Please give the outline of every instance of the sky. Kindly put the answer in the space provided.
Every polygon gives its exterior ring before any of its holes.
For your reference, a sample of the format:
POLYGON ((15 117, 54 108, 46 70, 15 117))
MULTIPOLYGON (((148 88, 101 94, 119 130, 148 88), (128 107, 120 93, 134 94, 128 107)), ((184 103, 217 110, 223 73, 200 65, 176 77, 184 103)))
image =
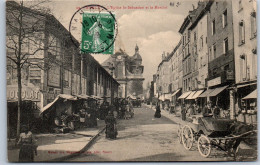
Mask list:
MULTIPOLYGON (((189 11, 193 9, 193 5, 197 7, 197 0, 182 1, 172 0, 145 0, 112 0, 100 1, 80 0, 72 1, 57 0, 51 1, 46 5, 51 9, 53 15, 68 29, 70 20, 77 9, 77 7, 81 7, 92 4, 98 4, 104 6, 114 13, 118 24, 118 35, 115 42, 115 51, 122 49, 130 56, 134 55, 136 43, 139 47, 139 52, 143 59, 144 71, 143 75, 145 79, 144 83, 145 87, 152 79, 152 75, 156 73, 158 64, 160 63, 163 52, 172 52, 174 48, 180 40, 180 35, 178 32, 183 22, 189 11), (144 7, 144 9, 129 9, 129 7, 144 7), (163 8, 161 9, 155 9, 155 5, 163 8), (123 9, 124 6, 127 9, 123 9), (178 1, 179 5, 177 6, 178 1)), ((109 57, 106 55, 95 55, 95 58, 101 63, 109 57)), ((71 33, 76 36, 76 39, 80 40, 80 35, 75 34, 71 33)), ((78 29, 80 34, 80 26, 78 29)))

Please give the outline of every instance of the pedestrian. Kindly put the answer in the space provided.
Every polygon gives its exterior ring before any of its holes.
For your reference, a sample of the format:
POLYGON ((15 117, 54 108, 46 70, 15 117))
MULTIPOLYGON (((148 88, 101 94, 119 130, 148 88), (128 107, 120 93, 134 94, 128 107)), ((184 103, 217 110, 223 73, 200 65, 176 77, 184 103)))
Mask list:
POLYGON ((106 132, 105 130, 106 135, 106 139, 107 138, 115 139, 118 134, 117 129, 116 123, 117 125, 116 118, 115 119, 114 115, 112 111, 109 111, 108 114, 105 119, 106 127, 106 132))
POLYGON ((126 99, 123 99, 121 103, 122 106, 121 111, 121 118, 125 119, 125 115, 127 106, 128 103, 127 103, 126 99))
POLYGON ((36 142, 33 135, 31 131, 30 132, 28 126, 22 126, 21 131, 21 133, 18 141, 17 144, 20 145, 19 158, 19 162, 33 162, 34 160, 34 154, 37 155, 37 147, 36 142))
POLYGON ((189 114, 191 115, 195 115, 195 104, 193 104, 190 106, 190 110, 189 114))
POLYGON ((212 116, 211 103, 212 102, 208 102, 206 106, 203 108, 202 113, 203 117, 211 117, 212 116))
POLYGON ((213 117, 215 118, 219 118, 220 116, 220 109, 216 104, 213 110, 213 117))
POLYGON ((186 111, 187 113, 186 108, 184 103, 181 108, 182 120, 185 121, 186 119, 186 111))
POLYGON ((80 111, 79 115, 80 119, 80 127, 84 127, 85 126, 86 118, 86 114, 85 109, 82 108, 80 111))
POLYGON ((161 116, 161 112, 159 102, 157 102, 156 109, 156 111, 154 115, 155 118, 160 118, 161 116))

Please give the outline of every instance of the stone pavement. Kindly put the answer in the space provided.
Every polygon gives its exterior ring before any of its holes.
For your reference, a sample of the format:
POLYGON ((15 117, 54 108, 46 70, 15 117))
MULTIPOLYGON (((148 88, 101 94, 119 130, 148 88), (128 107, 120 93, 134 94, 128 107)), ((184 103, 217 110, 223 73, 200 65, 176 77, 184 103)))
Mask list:
MULTIPOLYGON (((104 129, 105 128, 105 124, 104 120, 99 120, 98 122, 98 126, 95 128, 83 128, 79 130, 77 130, 73 132, 62 134, 36 134, 35 137, 37 141, 38 148, 37 149, 38 154, 35 156, 34 161, 40 162, 49 161, 61 161, 71 157, 74 155, 84 152, 88 149, 89 146, 95 139, 104 129)), ((11 162, 18 162, 19 153, 19 149, 18 148, 14 146, 14 140, 8 142, 8 161, 11 162)))

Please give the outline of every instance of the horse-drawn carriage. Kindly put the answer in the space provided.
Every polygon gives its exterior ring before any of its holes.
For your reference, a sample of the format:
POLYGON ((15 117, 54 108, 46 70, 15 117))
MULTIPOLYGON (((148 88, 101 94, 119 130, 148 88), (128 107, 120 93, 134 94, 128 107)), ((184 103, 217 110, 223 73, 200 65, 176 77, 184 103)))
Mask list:
POLYGON ((132 103, 133 107, 141 107, 141 99, 139 98, 135 98, 137 99, 132 99, 132 103))
POLYGON ((211 154, 212 148, 216 148, 227 152, 230 156, 234 156, 236 159, 237 150, 238 152, 238 147, 241 141, 250 141, 257 139, 257 131, 254 125, 247 125, 243 123, 237 122, 235 120, 220 118, 205 117, 195 116, 193 122, 188 123, 184 126, 179 125, 178 134, 179 142, 182 143, 185 149, 190 150, 195 142, 197 142, 197 147, 199 152, 202 157, 207 157, 211 154))

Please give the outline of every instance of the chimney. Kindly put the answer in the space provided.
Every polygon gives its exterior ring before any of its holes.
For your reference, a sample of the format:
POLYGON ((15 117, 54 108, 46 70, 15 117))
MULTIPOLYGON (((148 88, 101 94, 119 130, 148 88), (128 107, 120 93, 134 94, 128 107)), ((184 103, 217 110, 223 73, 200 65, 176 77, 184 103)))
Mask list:
POLYGON ((166 59, 165 58, 165 50, 162 55, 162 60, 166 59))

